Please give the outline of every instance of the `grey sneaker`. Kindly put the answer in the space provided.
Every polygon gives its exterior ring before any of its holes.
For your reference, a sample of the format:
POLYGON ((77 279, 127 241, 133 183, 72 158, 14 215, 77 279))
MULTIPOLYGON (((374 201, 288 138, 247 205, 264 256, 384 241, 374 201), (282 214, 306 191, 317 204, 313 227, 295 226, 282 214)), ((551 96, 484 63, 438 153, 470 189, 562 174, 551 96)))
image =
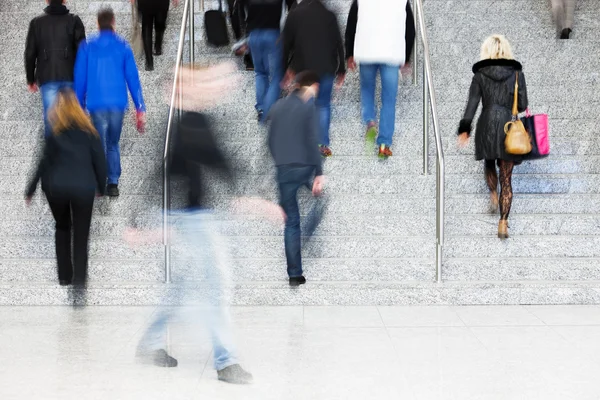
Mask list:
POLYGON ((238 364, 235 364, 218 371, 217 370, 218 379, 225 382, 235 384, 248 384, 252 382, 253 378, 252 374, 246 371, 238 364))
POLYGON ((136 355, 139 363, 146 364, 152 364, 156 366, 167 368, 172 368, 178 366, 178 361, 174 358, 169 355, 164 349, 160 349, 149 353, 141 354, 136 355))

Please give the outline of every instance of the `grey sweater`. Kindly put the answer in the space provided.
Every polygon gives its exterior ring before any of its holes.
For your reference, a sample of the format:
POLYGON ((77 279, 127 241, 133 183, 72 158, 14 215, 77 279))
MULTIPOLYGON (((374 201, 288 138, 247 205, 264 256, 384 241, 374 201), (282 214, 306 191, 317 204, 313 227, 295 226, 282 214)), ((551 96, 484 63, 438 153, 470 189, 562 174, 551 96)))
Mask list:
POLYGON ((298 91, 293 93, 274 104, 269 113, 268 118, 270 122, 268 140, 270 151, 277 166, 294 164, 308 166, 315 166, 315 176, 322 176, 322 158, 318 149, 318 131, 319 127, 317 111, 313 102, 306 102, 298 96, 298 91))

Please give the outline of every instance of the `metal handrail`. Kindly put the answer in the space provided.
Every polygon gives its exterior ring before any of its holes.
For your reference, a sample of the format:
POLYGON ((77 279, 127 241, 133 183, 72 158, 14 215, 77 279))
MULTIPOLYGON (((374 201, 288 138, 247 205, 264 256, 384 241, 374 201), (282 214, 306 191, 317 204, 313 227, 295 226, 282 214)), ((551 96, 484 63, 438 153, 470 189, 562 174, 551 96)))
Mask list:
POLYGON ((424 174, 428 174, 428 147, 429 115, 428 102, 431 109, 431 116, 436 144, 436 280, 438 283, 442 281, 442 264, 444 237, 445 199, 445 161, 438 119, 437 106, 432 76, 431 65, 422 0, 413 0, 415 5, 415 12, 418 23, 423 49, 423 129, 424 141, 423 145, 424 157, 424 174))
MULTIPOLYGON (((163 243, 165 247, 165 283, 171 283, 170 249, 169 222, 170 195, 169 186, 169 175, 168 171, 169 165, 168 161, 170 140, 176 106, 177 81, 180 77, 180 72, 183 59, 183 47, 185 42, 186 24, 189 24, 190 63, 194 62, 194 0, 185 0, 179 38, 176 61, 173 80, 173 84, 169 106, 169 112, 166 131, 163 158, 163 243)), ((182 89, 180 86, 180 94, 182 89)))

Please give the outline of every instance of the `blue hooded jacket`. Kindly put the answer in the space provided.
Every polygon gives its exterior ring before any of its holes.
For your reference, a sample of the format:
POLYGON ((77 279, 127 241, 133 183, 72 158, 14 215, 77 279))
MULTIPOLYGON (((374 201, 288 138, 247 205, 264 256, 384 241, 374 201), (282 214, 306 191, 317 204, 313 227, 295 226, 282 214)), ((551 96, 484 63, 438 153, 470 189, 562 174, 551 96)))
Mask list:
POLYGON ((126 110, 128 103, 127 87, 130 93, 137 111, 145 111, 145 106, 142 94, 142 90, 136 63, 132 50, 126 40, 110 30, 102 30, 99 34, 81 43, 77 54, 74 71, 74 81, 75 91, 82 107, 91 112, 101 110, 117 110, 122 111, 126 110))

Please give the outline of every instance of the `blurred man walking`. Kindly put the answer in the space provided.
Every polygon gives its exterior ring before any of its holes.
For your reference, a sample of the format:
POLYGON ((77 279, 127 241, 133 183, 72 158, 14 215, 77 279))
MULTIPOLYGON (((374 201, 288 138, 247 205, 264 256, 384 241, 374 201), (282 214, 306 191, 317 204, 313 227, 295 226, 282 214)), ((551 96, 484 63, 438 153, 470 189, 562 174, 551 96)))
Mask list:
POLYGON ((55 100, 59 90, 63 88, 71 88, 73 84, 73 73, 77 49, 80 42, 85 39, 85 28, 80 18, 69 12, 65 5, 65 0, 46 0, 48 5, 44 10, 44 14, 33 19, 30 23, 27 37, 25 53, 25 67, 29 91, 33 93, 41 90, 46 139, 53 133, 48 120, 48 112, 55 100))
POLYGON ((82 43, 78 52, 75 67, 75 90, 81 105, 89 111, 95 127, 103 141, 107 160, 108 170, 107 195, 113 197, 119 196, 118 183, 121 174, 120 153, 119 143, 123 124, 124 114, 128 104, 127 87, 130 93, 137 111, 137 127, 140 132, 144 131, 145 117, 145 107, 139 75, 132 50, 126 40, 115 33, 115 17, 112 9, 103 9, 98 14, 98 25, 100 33, 92 39, 82 43))

